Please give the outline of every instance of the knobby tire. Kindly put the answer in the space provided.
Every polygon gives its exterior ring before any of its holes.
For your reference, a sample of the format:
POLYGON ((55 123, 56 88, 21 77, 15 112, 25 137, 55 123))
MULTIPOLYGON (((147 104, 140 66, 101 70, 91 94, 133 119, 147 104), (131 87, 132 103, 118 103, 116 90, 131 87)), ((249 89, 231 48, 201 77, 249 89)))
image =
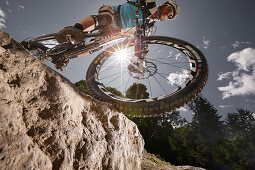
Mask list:
POLYGON ((149 117, 160 116, 173 111, 183 106, 193 100, 201 91, 205 85, 208 77, 208 65, 205 57, 200 50, 191 44, 182 40, 174 38, 169 37, 157 36, 152 36, 150 37, 146 37, 144 41, 153 44, 162 44, 170 46, 175 48, 179 50, 183 53, 191 55, 189 57, 196 62, 196 70, 192 73, 194 76, 190 82, 186 86, 170 95, 162 99, 158 100, 152 100, 154 99, 146 100, 146 99, 135 102, 132 100, 124 100, 115 95, 107 93, 107 90, 103 88, 103 86, 98 83, 95 78, 99 64, 108 58, 117 46, 121 46, 125 45, 130 42, 127 40, 118 44, 112 46, 108 48, 98 55, 93 61, 90 65, 87 71, 86 80, 86 85, 90 95, 99 100, 113 104, 114 107, 125 114, 129 116, 136 117, 149 117))

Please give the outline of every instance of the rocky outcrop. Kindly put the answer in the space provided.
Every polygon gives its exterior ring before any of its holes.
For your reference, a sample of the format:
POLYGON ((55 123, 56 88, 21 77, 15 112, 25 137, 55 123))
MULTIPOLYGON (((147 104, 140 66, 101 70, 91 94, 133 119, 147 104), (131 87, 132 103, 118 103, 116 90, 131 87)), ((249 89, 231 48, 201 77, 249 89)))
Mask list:
POLYGON ((0 169, 41 169, 45 170, 50 169, 89 169, 93 170, 98 169, 141 169, 141 165, 144 142, 135 124, 129 120, 122 114, 112 109, 110 105, 95 100, 88 96, 81 93, 65 78, 39 61, 12 39, 4 32, 0 31, 0 169))
POLYGON ((197 167, 189 166, 176 166, 172 165, 168 162, 163 161, 158 158, 154 155, 146 152, 145 150, 143 154, 142 166, 142 170, 205 170, 205 169, 197 167))

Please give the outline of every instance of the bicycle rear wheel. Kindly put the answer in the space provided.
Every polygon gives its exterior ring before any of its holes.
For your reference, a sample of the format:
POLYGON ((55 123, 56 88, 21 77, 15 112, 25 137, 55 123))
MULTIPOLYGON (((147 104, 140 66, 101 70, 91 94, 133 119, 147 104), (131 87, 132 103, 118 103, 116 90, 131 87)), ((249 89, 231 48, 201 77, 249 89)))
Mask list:
POLYGON ((146 57, 145 64, 147 68, 144 75, 129 68, 135 63, 136 57, 134 57, 134 44, 130 41, 125 41, 117 44, 107 49, 97 56, 90 65, 87 72, 86 81, 86 85, 90 94, 97 99, 111 103, 119 110, 130 116, 139 117, 145 117, 161 115, 173 111, 194 99, 201 91, 207 81, 208 73, 208 66, 205 58, 201 51, 189 43, 175 38, 156 36, 146 37, 143 42, 148 44, 149 53, 146 57), (119 50, 125 50, 127 54, 121 53, 120 55, 119 50))

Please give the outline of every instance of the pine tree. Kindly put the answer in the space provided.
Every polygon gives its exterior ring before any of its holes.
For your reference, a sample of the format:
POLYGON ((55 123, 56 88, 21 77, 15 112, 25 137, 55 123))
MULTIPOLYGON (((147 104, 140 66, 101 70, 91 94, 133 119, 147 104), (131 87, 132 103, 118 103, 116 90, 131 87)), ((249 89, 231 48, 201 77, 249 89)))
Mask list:
POLYGON ((243 169, 243 170, 250 169, 255 169, 255 118, 253 113, 247 110, 241 109, 237 109, 237 113, 229 113, 226 120, 226 136, 225 140, 220 143, 215 151, 215 157, 218 161, 223 163, 234 169, 238 170, 243 169))
POLYGON ((223 121, 220 121, 221 117, 217 112, 217 111, 211 103, 205 98, 199 95, 196 99, 189 104, 190 109, 193 111, 194 115, 191 123, 191 127, 195 136, 195 145, 194 152, 198 157, 197 162, 202 156, 206 160, 198 162, 202 167, 209 169, 215 169, 217 165, 217 164, 213 157, 213 152, 217 145, 223 138, 224 130, 223 132, 224 126, 223 121))
POLYGON ((231 137, 241 136, 245 138, 249 139, 253 138, 255 143, 254 135, 255 137, 255 114, 247 110, 241 109, 237 109, 237 113, 229 113, 226 120, 227 128, 228 126, 230 133, 231 131, 231 137))
POLYGON ((192 127, 195 131, 198 137, 201 137, 203 142, 207 145, 211 147, 217 143, 222 137, 223 133, 223 129, 224 125, 222 120, 220 120, 222 116, 219 115, 213 105, 205 98, 199 95, 196 99, 189 104, 190 109, 192 110, 194 114, 193 116, 192 123, 191 122, 192 127))

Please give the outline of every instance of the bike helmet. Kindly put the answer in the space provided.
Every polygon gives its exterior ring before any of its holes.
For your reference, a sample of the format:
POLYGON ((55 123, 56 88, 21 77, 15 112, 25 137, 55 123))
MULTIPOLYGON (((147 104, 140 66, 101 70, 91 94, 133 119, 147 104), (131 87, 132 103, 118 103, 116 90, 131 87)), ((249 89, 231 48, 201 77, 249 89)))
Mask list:
MULTIPOLYGON (((160 9, 166 6, 172 6, 174 9, 174 16, 169 16, 168 20, 169 18, 169 20, 176 19, 179 15, 179 6, 177 2, 175 1, 177 0, 168 0, 162 4, 158 7, 157 14, 157 18, 160 19, 160 9)), ((171 10, 171 8, 168 9, 171 10)))

